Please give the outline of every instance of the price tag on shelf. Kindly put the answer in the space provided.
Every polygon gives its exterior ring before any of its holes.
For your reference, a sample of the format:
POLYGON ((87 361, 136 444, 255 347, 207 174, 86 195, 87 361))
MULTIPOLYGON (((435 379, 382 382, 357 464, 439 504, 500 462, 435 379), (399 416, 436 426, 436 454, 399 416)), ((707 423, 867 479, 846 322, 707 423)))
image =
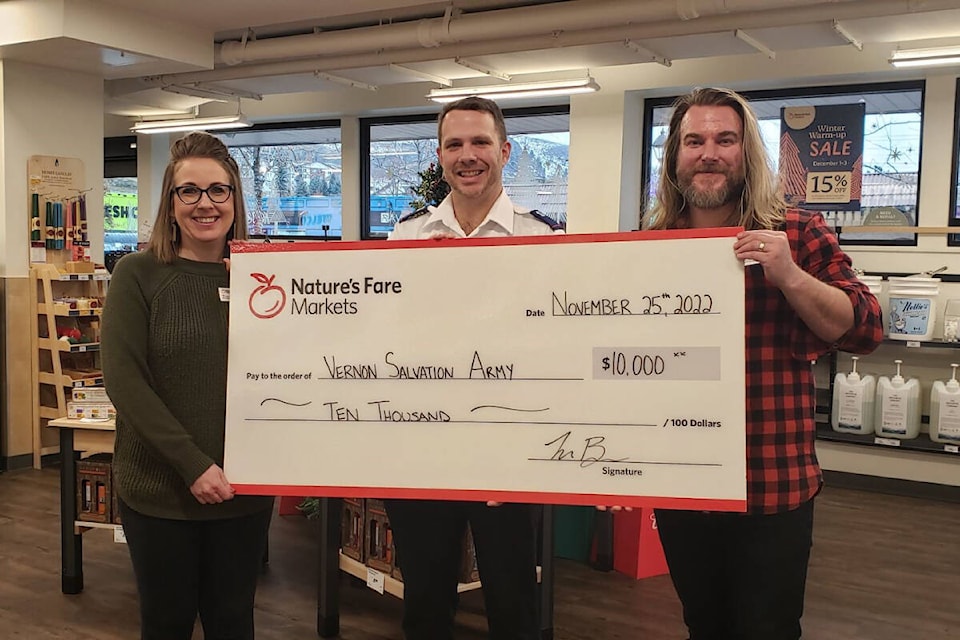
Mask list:
POLYGON ((944 450, 945 452, 954 453, 960 453, 960 445, 956 445, 946 444, 948 445, 944 445, 944 450))
POLYGON ((114 536, 114 542, 119 543, 126 544, 125 532, 122 526, 118 525, 113 528, 114 536))
POLYGON ((849 203, 851 199, 851 185, 852 171, 836 171, 834 172, 808 172, 807 177, 805 199, 806 203, 827 203, 832 204, 849 203))
POLYGON ((888 438, 874 437, 874 443, 880 445, 898 447, 901 445, 901 440, 894 438, 888 438))
POLYGON ((380 594, 384 593, 385 582, 383 573, 367 566, 367 576, 366 585, 380 594))
POLYGON ((908 348, 920 348, 922 345, 920 341, 906 341, 906 345, 904 345, 908 348))

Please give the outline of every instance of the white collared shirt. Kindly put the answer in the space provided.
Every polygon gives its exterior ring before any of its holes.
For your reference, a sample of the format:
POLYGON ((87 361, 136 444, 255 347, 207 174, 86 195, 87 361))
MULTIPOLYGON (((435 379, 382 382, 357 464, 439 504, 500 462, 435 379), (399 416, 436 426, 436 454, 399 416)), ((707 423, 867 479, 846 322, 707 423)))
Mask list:
POLYGON ((460 237, 495 237, 533 235, 548 235, 556 233, 563 233, 563 229, 555 229, 548 223, 530 214, 529 210, 514 206, 503 190, 485 218, 469 235, 464 232, 454 214, 451 193, 437 206, 428 206, 428 212, 402 219, 396 225, 389 235, 389 240, 402 240, 428 238, 435 233, 460 237))

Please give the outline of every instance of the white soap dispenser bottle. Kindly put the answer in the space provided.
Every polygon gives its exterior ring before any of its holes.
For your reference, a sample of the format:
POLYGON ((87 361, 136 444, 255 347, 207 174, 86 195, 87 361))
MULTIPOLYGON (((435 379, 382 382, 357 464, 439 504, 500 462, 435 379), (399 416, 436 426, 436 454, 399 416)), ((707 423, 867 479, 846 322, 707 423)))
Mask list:
POLYGON ((919 380, 912 378, 905 381, 901 374, 902 360, 895 360, 896 374, 891 378, 882 375, 878 380, 875 410, 875 428, 877 436, 905 439, 915 438, 919 435, 920 421, 919 380))
POLYGON ((957 379, 957 372, 958 364, 951 364, 952 370, 952 378, 945 383, 941 381, 934 382, 931 392, 930 403, 930 417, 929 434, 932 441, 947 444, 960 444, 960 383, 957 379))
POLYGON ((874 434, 874 422, 876 387, 876 378, 869 374, 861 377, 857 370, 858 357, 852 355, 852 370, 846 374, 837 372, 834 383, 833 398, 831 416, 831 425, 833 430, 846 433, 867 434, 874 434))

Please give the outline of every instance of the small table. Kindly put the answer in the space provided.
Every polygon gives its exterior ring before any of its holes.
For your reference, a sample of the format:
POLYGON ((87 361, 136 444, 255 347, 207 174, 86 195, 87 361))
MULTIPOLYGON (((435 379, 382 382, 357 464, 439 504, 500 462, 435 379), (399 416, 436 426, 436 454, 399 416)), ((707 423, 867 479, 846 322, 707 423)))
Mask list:
MULTIPOLYGON (((60 507, 62 575, 62 594, 80 594, 83 590, 82 551, 82 529, 77 525, 76 494, 76 464, 80 451, 113 452, 115 421, 88 421, 65 418, 52 419, 48 424, 59 429, 61 458, 60 481, 61 492, 60 507)), ((317 634, 322 638, 339 635, 340 514, 341 504, 340 498, 322 498, 319 554, 317 634)), ((540 585, 540 626, 541 640, 552 640, 553 634, 553 507, 546 504, 543 510, 540 585)))
POLYGON ((82 531, 77 524, 76 495, 76 463, 81 451, 113 453, 115 425, 114 420, 91 421, 63 418, 49 420, 49 426, 58 428, 61 454, 60 483, 60 524, 61 530, 62 594, 80 594, 83 590, 82 551, 82 531))

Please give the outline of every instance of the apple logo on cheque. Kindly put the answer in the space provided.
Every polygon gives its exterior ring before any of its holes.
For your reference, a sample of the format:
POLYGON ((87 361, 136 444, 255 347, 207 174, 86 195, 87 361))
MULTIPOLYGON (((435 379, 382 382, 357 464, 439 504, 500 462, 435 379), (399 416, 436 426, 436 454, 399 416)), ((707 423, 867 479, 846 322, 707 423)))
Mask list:
POLYGON ((251 273, 250 275, 261 284, 251 293, 248 303, 249 308, 255 317, 263 319, 273 318, 283 311, 286 301, 286 294, 283 288, 274 284, 275 274, 270 276, 260 273, 251 273))

